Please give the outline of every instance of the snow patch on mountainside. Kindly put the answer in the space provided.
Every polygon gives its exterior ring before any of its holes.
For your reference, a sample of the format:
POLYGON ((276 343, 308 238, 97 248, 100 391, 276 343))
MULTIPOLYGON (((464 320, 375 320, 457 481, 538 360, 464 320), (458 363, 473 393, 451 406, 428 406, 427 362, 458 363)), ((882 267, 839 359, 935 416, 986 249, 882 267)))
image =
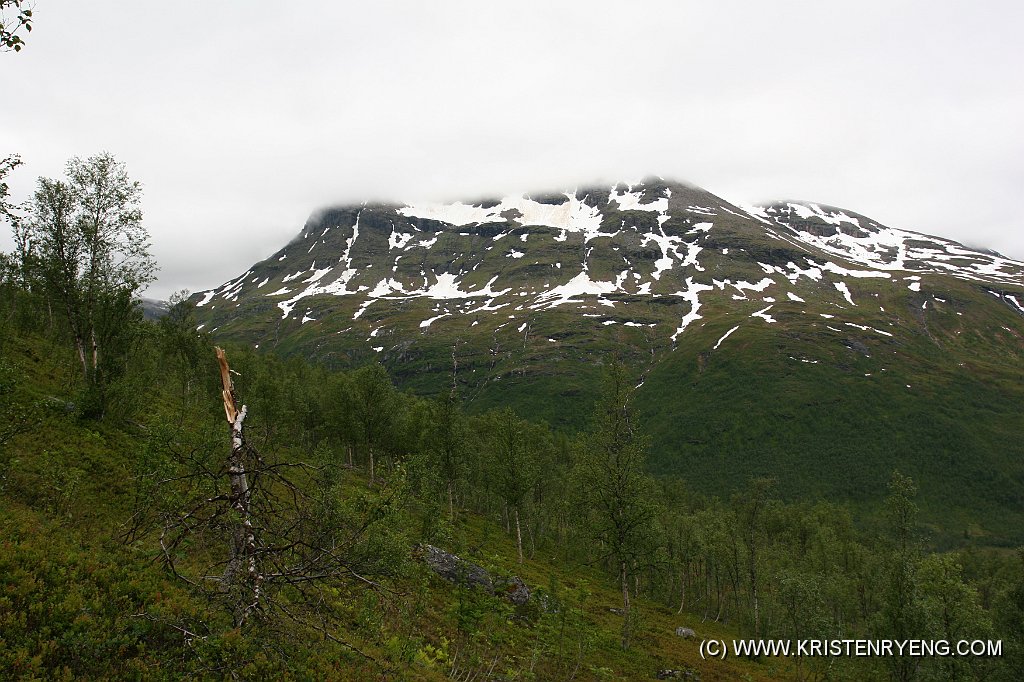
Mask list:
POLYGON ((674 294, 683 298, 686 302, 690 304, 690 310, 682 319, 679 326, 670 338, 674 344, 677 340, 678 336, 683 333, 690 324, 695 321, 703 318, 699 313, 700 305, 699 296, 701 292, 711 290, 715 287, 694 282, 692 277, 688 277, 686 281, 687 288, 674 294))
POLYGON ((721 345, 723 341, 739 328, 739 325, 737 325, 728 330, 716 343, 713 348, 713 350, 717 350, 721 345))
POLYGON ((608 201, 614 201, 618 203, 620 210, 640 210, 660 213, 665 214, 668 210, 668 199, 664 197, 656 199, 655 201, 647 203, 641 203, 643 192, 626 191, 620 194, 618 193, 617 186, 612 186, 608 201))
POLYGON ((961 279, 1019 285, 1024 284, 1024 264, 999 255, 973 250, 947 239, 879 225, 869 220, 865 226, 861 220, 837 209, 826 209, 817 204, 789 203, 763 207, 752 207, 747 210, 755 217, 775 222, 801 241, 820 250, 866 267, 887 271, 915 271, 948 274, 961 279), (793 216, 812 225, 827 225, 831 228, 818 230, 793 222, 793 216))
POLYGON ((507 217, 522 226, 544 226, 570 232, 595 233, 599 231, 602 216, 599 210, 584 203, 571 194, 565 193, 566 201, 558 204, 541 203, 525 197, 513 197, 502 199, 496 206, 468 205, 460 202, 450 203, 429 203, 409 204, 397 210, 403 216, 434 220, 460 227, 470 225, 505 222, 507 217))
POLYGON ((567 283, 557 286, 538 296, 536 300, 540 305, 530 306, 534 309, 540 309, 557 307, 566 303, 581 302, 578 297, 588 295, 599 295, 617 292, 619 288, 616 283, 592 280, 585 269, 567 283))
POLYGON ((751 314, 752 317, 758 317, 762 319, 767 323, 771 324, 777 322, 777 320, 771 316, 767 314, 769 310, 774 306, 770 305, 765 308, 756 312, 751 314))
POLYGON ((851 295, 851 293, 845 282, 835 282, 834 286, 844 297, 851 305, 855 305, 851 295))
MULTIPOLYGON (((846 311, 835 292, 851 307, 864 302, 878 284, 857 281, 871 278, 896 281, 920 293, 922 273, 936 273, 989 283, 1024 284, 1024 264, 941 239, 881 226, 867 218, 822 205, 793 202, 768 206, 728 206, 705 193, 675 197, 669 213, 671 189, 639 183, 595 190, 596 196, 568 192, 538 201, 523 195, 485 203, 419 203, 400 206, 372 206, 341 214, 340 222, 321 228, 310 222, 299 239, 264 263, 215 289, 201 294, 196 306, 213 308, 225 301, 238 305, 240 296, 269 296, 285 317, 307 322, 325 318, 328 311, 298 305, 305 299, 320 295, 356 296, 354 321, 375 301, 419 298, 452 303, 435 305, 418 327, 427 330, 439 319, 481 313, 551 310, 571 303, 596 325, 634 327, 658 325, 628 320, 636 296, 678 308, 682 316, 670 338, 673 343, 700 318, 704 292, 716 290, 715 302, 759 301, 762 310, 742 312, 774 325, 778 320, 769 313, 777 302, 787 315, 807 299, 846 311), (616 319, 589 311, 614 308, 616 319), (412 223, 399 217, 436 221, 439 225, 412 223), (857 302, 848 283, 859 284, 857 302), (273 293, 256 292, 269 284, 273 293), (332 228, 331 243, 324 237, 332 228)), ((992 292, 1009 306, 1023 313, 1022 296, 992 292)), ((892 337, 884 330, 835 320, 835 324, 892 337)), ((671 330, 677 312, 657 323, 671 330)), ((715 349, 737 329, 736 325, 716 342, 715 349)))

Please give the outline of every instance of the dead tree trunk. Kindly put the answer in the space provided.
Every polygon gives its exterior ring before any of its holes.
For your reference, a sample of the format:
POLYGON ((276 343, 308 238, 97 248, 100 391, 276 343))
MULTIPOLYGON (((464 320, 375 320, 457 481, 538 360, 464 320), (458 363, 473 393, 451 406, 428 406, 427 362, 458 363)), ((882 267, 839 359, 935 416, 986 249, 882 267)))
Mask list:
POLYGON ((236 516, 231 557, 221 578, 222 591, 236 594, 235 616, 236 626, 242 626, 256 609, 260 608, 262 597, 261 585, 262 579, 257 560, 257 542, 250 510, 251 496, 246 469, 247 449, 243 436, 243 425, 247 412, 245 404, 239 409, 225 353, 217 346, 216 353, 220 368, 223 389, 222 394, 227 421, 230 425, 231 449, 227 465, 230 488, 230 501, 236 516))

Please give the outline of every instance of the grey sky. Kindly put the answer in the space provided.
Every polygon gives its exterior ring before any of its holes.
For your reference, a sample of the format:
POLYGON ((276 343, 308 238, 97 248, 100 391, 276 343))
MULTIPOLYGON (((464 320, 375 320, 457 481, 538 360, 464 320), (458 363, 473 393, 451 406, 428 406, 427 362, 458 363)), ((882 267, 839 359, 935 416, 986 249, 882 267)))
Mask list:
POLYGON ((1024 39, 1024 3, 996 0, 981 2, 794 2, 523 2, 137 2, 37 0, 35 28, 23 53, 0 55, 0 153, 20 152, 27 164, 11 179, 13 193, 27 198, 38 175, 58 176, 68 157, 111 150, 145 186, 144 210, 162 275, 150 295, 214 287, 285 244, 315 207, 370 198, 401 200, 470 198, 655 174, 696 183, 734 202, 796 197, 850 208, 893 226, 949 237, 1024 260, 1020 212, 1024 170, 1024 39))

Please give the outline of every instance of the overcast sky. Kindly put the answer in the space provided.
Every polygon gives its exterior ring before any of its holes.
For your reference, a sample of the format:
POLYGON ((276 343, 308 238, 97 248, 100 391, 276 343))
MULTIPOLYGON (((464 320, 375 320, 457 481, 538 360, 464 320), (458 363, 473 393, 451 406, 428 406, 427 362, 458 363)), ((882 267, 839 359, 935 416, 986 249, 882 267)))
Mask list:
POLYGON ((215 287, 286 244, 316 207, 368 199, 455 199, 570 186, 653 174, 692 182, 737 203, 792 197, 847 207, 893 226, 949 237, 1024 260, 1024 132, 1024 3, 1009 0, 904 2, 754 1, 586 2, 272 2, 237 1, 117 2, 102 0, 36 0, 35 26, 22 53, 0 54, 0 154, 19 152, 26 163, 10 180, 16 198, 28 198, 38 175, 59 176, 68 157, 112 151, 145 186, 144 211, 162 273, 148 295, 215 287))

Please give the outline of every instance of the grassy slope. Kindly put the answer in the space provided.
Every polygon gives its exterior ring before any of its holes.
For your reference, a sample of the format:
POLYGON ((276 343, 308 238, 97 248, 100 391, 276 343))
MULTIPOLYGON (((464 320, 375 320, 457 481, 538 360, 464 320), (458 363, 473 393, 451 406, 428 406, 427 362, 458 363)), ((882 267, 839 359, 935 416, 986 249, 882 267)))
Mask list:
MULTIPOLYGON (((179 633, 135 615, 145 611, 170 618, 203 616, 203 607, 153 561, 154 548, 130 548, 112 540, 131 511, 131 471, 143 444, 141 426, 128 430, 79 421, 52 398, 67 395, 73 366, 55 349, 38 340, 9 339, 5 351, 27 378, 20 388, 32 397, 50 401, 39 427, 10 443, 2 458, 3 487, 0 496, 0 666, 15 679, 51 679, 60 677, 147 678, 174 676, 188 650, 179 633)), ((539 557, 518 566, 512 541, 493 522, 469 515, 451 531, 451 546, 457 550, 472 546, 471 558, 495 570, 520 574, 532 587, 559 584, 561 597, 581 607, 584 656, 576 679, 648 679, 659 668, 694 668, 704 680, 774 679, 784 663, 775 661, 702 662, 695 642, 674 637, 678 625, 694 626, 702 636, 731 637, 731 629, 640 600, 644 621, 633 648, 625 653, 617 646, 621 619, 608 610, 619 602, 618 592, 598 572, 539 557)), ((449 640, 449 659, 459 641, 468 647, 474 639, 457 633, 459 591, 433 577, 427 577, 423 593, 415 581, 398 589, 425 595, 424 607, 415 622, 400 627, 423 652, 438 651, 449 640)), ((544 680, 545 652, 560 644, 548 616, 533 625, 506 621, 500 609, 482 626, 506 667, 523 668, 537 655, 537 677, 544 680)), ((367 679, 379 677, 379 669, 352 655, 324 661, 317 674, 326 679, 367 679)), ((345 623, 345 637, 381 660, 388 657, 387 626, 345 623)), ((431 656, 420 656, 396 675, 402 679, 446 679, 446 662, 425 663, 431 656)), ((245 652, 229 635, 204 654, 229 659, 245 652)), ((348 485, 363 488, 365 480, 352 473, 348 485)), ((316 655, 318 644, 301 656, 316 655)))

